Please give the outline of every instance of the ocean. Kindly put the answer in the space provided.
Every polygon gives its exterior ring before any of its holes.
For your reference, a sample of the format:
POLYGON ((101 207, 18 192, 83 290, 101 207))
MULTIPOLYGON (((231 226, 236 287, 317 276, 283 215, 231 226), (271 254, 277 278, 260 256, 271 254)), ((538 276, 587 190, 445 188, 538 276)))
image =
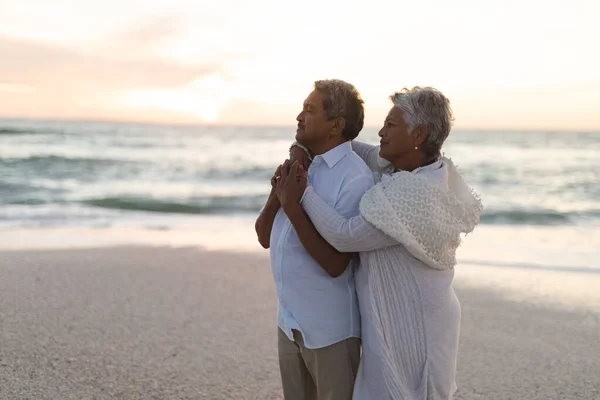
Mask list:
MULTIPOLYGON (((296 127, 155 126, 119 123, 0 121, 0 229, 74 226, 107 227, 125 225, 153 229, 172 229, 183 217, 213 215, 230 216, 255 215, 264 203, 270 189, 269 180, 275 169, 285 158, 296 127)), ((483 225, 544 226, 600 226, 600 134, 577 132, 456 131, 449 136, 443 152, 455 161, 465 178, 483 198, 485 210, 481 220, 483 225)), ((377 129, 365 128, 358 139, 371 143, 378 143, 377 129)))
MULTIPOLYGON (((193 246, 211 250, 265 252, 258 244, 253 228, 255 219, 270 190, 269 180, 277 166, 285 159, 296 127, 247 127, 167 126, 115 123, 77 122, 0 121, 0 250, 106 247, 118 245, 193 246)), ((482 197, 485 209, 480 226, 467 236, 458 252, 457 284, 497 291, 505 296, 582 309, 600 311, 600 133, 568 132, 464 131, 456 129, 449 138, 443 150, 458 166, 467 181, 482 197)), ((365 128, 358 139, 378 144, 377 129, 365 128)))

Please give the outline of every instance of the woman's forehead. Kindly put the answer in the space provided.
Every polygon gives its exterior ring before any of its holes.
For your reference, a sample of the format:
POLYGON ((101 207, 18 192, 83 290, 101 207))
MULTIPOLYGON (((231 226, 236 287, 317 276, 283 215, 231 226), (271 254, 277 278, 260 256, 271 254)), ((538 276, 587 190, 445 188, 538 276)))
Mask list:
POLYGON ((387 118, 389 120, 399 121, 404 120, 404 115, 403 111, 399 108, 395 106, 393 106, 388 113, 387 118))

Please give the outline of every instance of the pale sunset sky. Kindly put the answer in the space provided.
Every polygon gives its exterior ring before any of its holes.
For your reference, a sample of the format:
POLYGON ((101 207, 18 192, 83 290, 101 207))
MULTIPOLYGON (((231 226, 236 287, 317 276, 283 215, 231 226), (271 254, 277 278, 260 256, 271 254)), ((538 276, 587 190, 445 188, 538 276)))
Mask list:
POLYGON ((390 106, 387 96, 405 86, 424 85, 439 87, 452 101, 458 128, 517 129, 600 130, 600 2, 596 0, 439 1, 336 1, 144 0, 0 0, 0 118, 81 119, 172 123, 276 125, 291 125, 315 79, 340 78, 355 84, 365 100, 367 126, 379 126, 390 106))

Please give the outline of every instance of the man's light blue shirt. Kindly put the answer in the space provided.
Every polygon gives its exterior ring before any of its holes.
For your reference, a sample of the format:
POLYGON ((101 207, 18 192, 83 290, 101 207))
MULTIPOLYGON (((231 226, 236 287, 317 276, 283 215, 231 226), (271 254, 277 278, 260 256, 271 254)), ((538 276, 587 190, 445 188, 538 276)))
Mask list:
MULTIPOLYGON (((278 309, 278 326, 293 341, 292 328, 302 332, 306 348, 321 348, 334 344, 351 337, 360 337, 360 320, 354 278, 354 269, 358 260, 357 256, 343 274, 333 279, 306 251, 286 214, 280 209, 275 217, 270 239, 270 258, 279 300, 278 309)), ((315 157, 308 170, 309 183, 323 200, 348 219, 359 214, 359 203, 364 193, 374 185, 373 174, 365 163, 352 149, 350 142, 346 142, 325 153, 315 157)))

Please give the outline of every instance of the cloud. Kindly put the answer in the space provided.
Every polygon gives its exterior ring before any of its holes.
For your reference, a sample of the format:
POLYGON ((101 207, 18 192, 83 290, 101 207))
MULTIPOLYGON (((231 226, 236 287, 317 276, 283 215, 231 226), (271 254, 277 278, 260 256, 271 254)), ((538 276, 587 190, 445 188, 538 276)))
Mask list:
POLYGON ((115 33, 102 39, 95 47, 95 51, 99 52, 112 58, 129 59, 137 59, 146 57, 155 58, 162 48, 167 48, 173 44, 177 39, 185 35, 183 28, 184 24, 181 17, 173 15, 160 15, 139 23, 132 28, 122 29, 115 33))
POLYGON ((4 83, 0 82, 0 92, 13 93, 30 93, 35 92, 35 89, 30 86, 24 85, 19 85, 4 83))
POLYGON ((217 62, 200 65, 182 65, 165 59, 145 57, 126 60, 111 58, 106 54, 89 55, 77 50, 48 44, 22 41, 0 37, 0 50, 3 60, 0 64, 0 73, 3 83, 18 85, 25 85, 42 90, 51 90, 59 88, 63 90, 79 90, 86 91, 99 89, 103 91, 143 88, 164 88, 184 86, 205 76, 219 71, 223 66, 217 62))
MULTIPOLYGON (((120 39, 111 38, 107 43, 114 43, 114 47, 92 51, 88 48, 71 48, 54 44, 0 37, 0 53, 2 57, 0 64, 0 117, 63 118, 110 118, 110 114, 120 119, 126 119, 127 112, 135 119, 153 119, 153 114, 172 109, 156 109, 144 111, 145 106, 135 111, 123 103, 129 94, 150 92, 171 94, 195 88, 202 99, 201 88, 197 88, 198 83, 215 76, 226 77, 224 60, 209 61, 199 64, 183 64, 151 54, 153 48, 160 42, 169 39, 175 32, 169 27, 173 20, 159 20, 119 35, 120 39)), ((168 96, 161 100, 168 101, 168 96)), ((172 115, 174 111, 165 114, 172 115)))
POLYGON ((153 19, 125 32, 120 35, 120 39, 127 39, 131 44, 144 46, 148 45, 152 45, 156 42, 167 38, 171 38, 175 36, 179 33, 178 24, 180 21, 180 17, 165 15, 158 16, 153 19))
POLYGON ((228 65, 243 58, 240 54, 215 54, 211 57, 203 57, 200 62, 194 59, 178 60, 163 55, 173 44, 185 37, 180 17, 169 14, 147 19, 142 23, 118 30, 99 41, 90 41, 85 45, 68 46, 55 43, 0 36, 0 52, 3 56, 0 65, 0 116, 14 116, 66 118, 111 118, 126 119, 128 114, 134 119, 162 120, 159 115, 178 115, 189 120, 214 120, 221 106, 235 96, 235 78, 229 75, 228 65))

